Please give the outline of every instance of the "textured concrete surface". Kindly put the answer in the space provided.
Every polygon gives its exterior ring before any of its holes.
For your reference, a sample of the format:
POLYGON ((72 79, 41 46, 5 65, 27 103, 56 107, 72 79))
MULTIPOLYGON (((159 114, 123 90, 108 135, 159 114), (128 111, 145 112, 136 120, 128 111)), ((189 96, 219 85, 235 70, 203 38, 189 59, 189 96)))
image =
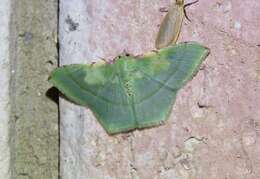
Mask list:
POLYGON ((0 25, 0 69, 1 72, 0 79, 0 84, 1 88, 0 93, 0 178, 7 179, 11 178, 10 177, 10 159, 9 136, 9 130, 10 110, 9 85, 10 75, 9 40, 9 27, 10 19, 11 5, 9 0, 2 0, 0 3, 0 14, 1 18, 0 25))
POLYGON ((38 1, 32 0, 12 0, 12 21, 10 29, 10 39, 11 68, 12 76, 10 89, 11 105, 11 121, 10 125, 11 149, 11 171, 13 179, 58 179, 58 146, 59 142, 58 135, 58 111, 57 104, 47 96, 52 96, 54 92, 48 90, 51 86, 47 80, 50 73, 57 65, 57 50, 56 46, 57 40, 57 19, 58 7, 57 0, 38 1))
MULTIPOLYGON (((164 126, 112 136, 107 135, 87 108, 77 106, 61 98, 61 175, 63 179, 106 178, 116 178, 209 179, 255 179, 260 178, 260 143, 259 139, 260 129, 260 46, 260 22, 258 18, 260 14, 260 3, 256 0, 200 0, 197 4, 187 8, 187 12, 192 22, 185 20, 179 41, 198 41, 211 48, 211 54, 203 65, 197 76, 183 89, 179 93, 170 118, 164 126)), ((164 14, 158 10, 169 5, 169 0, 135 0, 131 1, 119 0, 73 0, 69 1, 60 0, 60 21, 61 65, 72 63, 86 63, 99 58, 112 58, 125 50, 130 53, 136 55, 153 49, 158 26, 164 14)))

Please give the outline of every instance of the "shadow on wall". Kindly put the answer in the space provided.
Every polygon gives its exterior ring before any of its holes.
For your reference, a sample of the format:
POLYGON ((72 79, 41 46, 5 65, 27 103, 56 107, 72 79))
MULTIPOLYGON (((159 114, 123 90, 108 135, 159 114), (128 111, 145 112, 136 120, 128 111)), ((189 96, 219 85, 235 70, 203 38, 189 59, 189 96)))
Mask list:
POLYGON ((46 93, 45 94, 47 97, 53 101, 58 105, 59 103, 59 92, 56 88, 52 87, 53 88, 48 89, 46 93))

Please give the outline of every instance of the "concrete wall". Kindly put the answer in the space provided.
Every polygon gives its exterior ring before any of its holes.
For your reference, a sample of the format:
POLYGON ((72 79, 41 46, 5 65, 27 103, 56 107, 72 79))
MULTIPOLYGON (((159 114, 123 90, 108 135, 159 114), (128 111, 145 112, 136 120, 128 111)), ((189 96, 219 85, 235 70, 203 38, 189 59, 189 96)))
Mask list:
POLYGON ((58 146, 59 142, 58 135, 58 111, 57 104, 50 97, 55 94, 48 89, 51 87, 47 80, 50 73, 57 65, 57 28, 58 0, 41 1, 29 0, 9 0, 8 3, 12 2, 12 16, 9 30, 10 34, 9 38, 10 46, 9 50, 10 54, 11 69, 10 96, 11 117, 9 123, 10 135, 11 161, 11 166, 10 170, 12 179, 54 179, 58 178, 58 146))
POLYGON ((10 36, 9 27, 10 20, 11 4, 9 0, 2 0, 0 3, 0 16, 1 18, 0 25, 0 69, 1 73, 0 78, 0 84, 1 88, 0 93, 0 146, 0 178, 6 179, 10 179, 10 156, 9 137, 9 133, 10 107, 9 89, 10 77, 10 70, 9 41, 10 36))

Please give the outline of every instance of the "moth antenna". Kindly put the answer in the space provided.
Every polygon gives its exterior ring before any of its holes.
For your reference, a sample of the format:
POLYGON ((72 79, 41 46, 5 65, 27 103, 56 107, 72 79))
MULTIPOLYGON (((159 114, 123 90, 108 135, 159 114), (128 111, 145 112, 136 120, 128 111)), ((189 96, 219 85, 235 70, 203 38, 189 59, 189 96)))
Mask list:
POLYGON ((152 52, 157 53, 155 54, 159 53, 159 50, 152 50, 152 52))
POLYGON ((161 12, 168 12, 169 11, 167 7, 163 7, 158 10, 161 12))
POLYGON ((104 59, 106 58, 100 57, 98 55, 98 58, 106 63, 110 63, 109 60, 104 59))
POLYGON ((199 2, 199 0, 195 0, 197 1, 194 1, 190 3, 185 4, 184 7, 184 14, 186 19, 190 22, 191 22, 191 21, 188 16, 187 13, 186 9, 187 7, 192 5, 198 2, 199 2))
POLYGON ((132 57, 137 58, 143 57, 143 54, 137 54, 139 55, 135 55, 132 57))

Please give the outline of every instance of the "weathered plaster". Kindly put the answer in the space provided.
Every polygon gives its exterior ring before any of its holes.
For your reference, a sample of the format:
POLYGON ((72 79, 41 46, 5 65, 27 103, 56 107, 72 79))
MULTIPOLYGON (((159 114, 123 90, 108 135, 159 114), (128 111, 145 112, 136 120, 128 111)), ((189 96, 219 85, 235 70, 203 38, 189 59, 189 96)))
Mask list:
POLYGON ((12 21, 10 29, 11 33, 10 39, 11 43, 10 47, 11 55, 11 71, 12 76, 10 89, 11 105, 11 115, 10 131, 11 143, 11 168, 12 178, 17 179, 58 179, 58 147, 59 143, 58 134, 58 111, 57 104, 47 96, 53 96, 52 92, 47 90, 52 86, 48 82, 48 76, 57 65, 57 19, 58 7, 57 0, 40 1, 30 0, 13 0, 12 13, 12 21))
POLYGON ((0 16, 1 18, 0 25, 0 69, 1 73, 0 78, 0 84, 1 88, 0 93, 0 146, 0 178, 6 179, 10 179, 10 158, 9 135, 9 131, 10 109, 9 86, 10 75, 10 71, 9 40, 10 35, 9 30, 10 18, 11 8, 11 4, 9 0, 1 0, 0 5, 0 16))

